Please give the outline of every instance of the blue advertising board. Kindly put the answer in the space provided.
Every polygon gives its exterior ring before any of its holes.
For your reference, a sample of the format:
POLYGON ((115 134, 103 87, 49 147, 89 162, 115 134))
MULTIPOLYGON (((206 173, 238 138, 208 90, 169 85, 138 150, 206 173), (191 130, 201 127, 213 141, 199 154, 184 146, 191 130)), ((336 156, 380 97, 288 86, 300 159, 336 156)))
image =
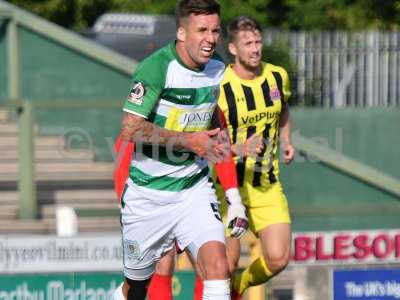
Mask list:
POLYGON ((333 300, 400 300, 400 269, 358 269, 356 270, 337 270, 333 271, 333 300))

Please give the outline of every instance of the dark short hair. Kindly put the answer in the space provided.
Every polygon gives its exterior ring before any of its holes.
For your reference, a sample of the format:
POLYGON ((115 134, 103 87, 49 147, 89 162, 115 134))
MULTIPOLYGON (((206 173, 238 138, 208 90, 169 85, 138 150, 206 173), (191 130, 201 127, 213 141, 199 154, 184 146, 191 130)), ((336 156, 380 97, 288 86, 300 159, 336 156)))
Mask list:
POLYGON ((236 18, 227 26, 228 41, 231 42, 235 39, 239 31, 260 31, 260 33, 262 33, 262 29, 260 24, 254 19, 248 16, 240 16, 236 18))
POLYGON ((203 14, 207 15, 216 14, 220 17, 220 7, 219 3, 215 0, 181 0, 177 2, 175 14, 176 14, 176 24, 178 28, 181 24, 181 20, 187 17, 191 14, 199 15, 203 14))

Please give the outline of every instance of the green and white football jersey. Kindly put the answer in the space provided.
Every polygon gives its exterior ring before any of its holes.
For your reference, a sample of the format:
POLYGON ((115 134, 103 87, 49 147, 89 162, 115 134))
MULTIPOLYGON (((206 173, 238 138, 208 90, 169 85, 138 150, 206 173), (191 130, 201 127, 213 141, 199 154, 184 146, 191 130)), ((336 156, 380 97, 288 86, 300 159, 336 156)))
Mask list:
MULTIPOLYGON (((124 111, 141 116, 160 127, 181 132, 191 132, 207 130, 210 124, 212 115, 216 107, 219 91, 219 84, 222 78, 225 66, 221 59, 213 58, 200 70, 193 70, 184 65, 176 52, 175 43, 170 43, 141 62, 134 73, 132 88, 124 106, 124 111)), ((170 195, 189 188, 208 176, 208 171, 207 161, 200 159, 195 159, 195 153, 176 151, 169 147, 145 145, 137 145, 132 161, 130 171, 130 178, 136 186, 158 191, 163 191, 170 195)))

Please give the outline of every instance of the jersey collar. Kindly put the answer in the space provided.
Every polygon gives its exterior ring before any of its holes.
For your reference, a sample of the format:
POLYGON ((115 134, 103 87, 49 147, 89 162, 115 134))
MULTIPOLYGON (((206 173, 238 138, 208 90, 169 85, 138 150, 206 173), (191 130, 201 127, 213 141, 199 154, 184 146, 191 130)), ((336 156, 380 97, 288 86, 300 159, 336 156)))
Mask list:
POLYGON ((188 66, 184 63, 178 54, 176 50, 176 40, 170 43, 170 49, 173 55, 180 65, 181 65, 187 69, 188 69, 194 72, 202 72, 204 69, 206 65, 202 66, 201 68, 195 69, 188 66))

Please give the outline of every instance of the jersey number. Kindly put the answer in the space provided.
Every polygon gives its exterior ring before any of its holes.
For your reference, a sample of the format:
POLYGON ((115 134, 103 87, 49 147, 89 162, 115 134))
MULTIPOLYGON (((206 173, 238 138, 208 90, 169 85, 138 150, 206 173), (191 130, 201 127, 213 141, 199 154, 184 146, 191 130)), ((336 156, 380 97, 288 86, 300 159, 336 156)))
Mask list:
POLYGON ((222 219, 219 212, 219 208, 217 203, 212 203, 210 204, 215 217, 217 217, 215 218, 222 222, 222 219))

